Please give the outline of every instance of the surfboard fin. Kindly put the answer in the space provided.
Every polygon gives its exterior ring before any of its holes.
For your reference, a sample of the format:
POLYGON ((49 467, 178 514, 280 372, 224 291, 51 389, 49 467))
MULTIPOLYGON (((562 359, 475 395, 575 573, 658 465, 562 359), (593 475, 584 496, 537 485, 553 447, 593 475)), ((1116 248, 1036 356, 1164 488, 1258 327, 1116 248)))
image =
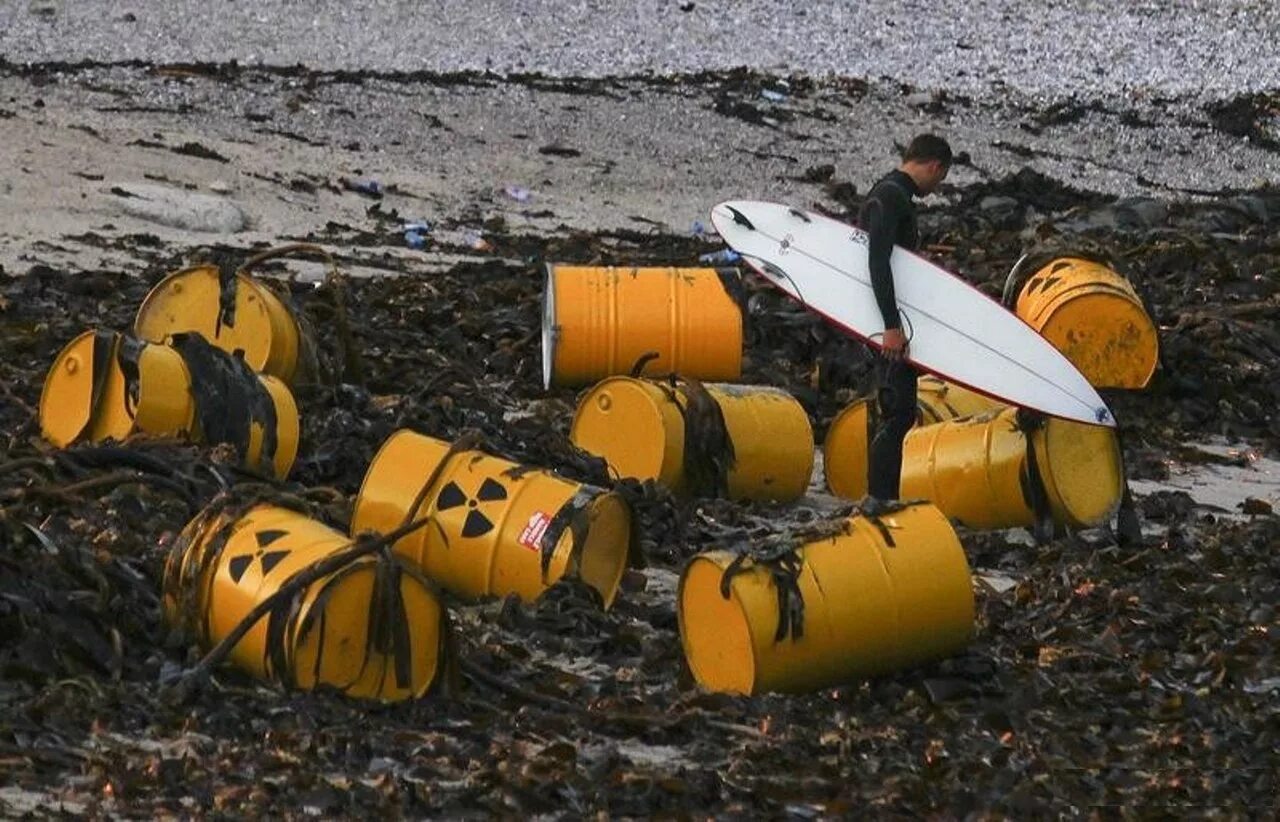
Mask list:
POLYGON ((812 221, 810 217, 803 212, 796 208, 792 207, 788 209, 790 214, 800 219, 806 223, 811 223, 812 221))
POLYGON ((731 206, 725 206, 733 215, 734 222, 743 226, 750 230, 755 230, 755 226, 753 224, 746 216, 736 209, 731 206))

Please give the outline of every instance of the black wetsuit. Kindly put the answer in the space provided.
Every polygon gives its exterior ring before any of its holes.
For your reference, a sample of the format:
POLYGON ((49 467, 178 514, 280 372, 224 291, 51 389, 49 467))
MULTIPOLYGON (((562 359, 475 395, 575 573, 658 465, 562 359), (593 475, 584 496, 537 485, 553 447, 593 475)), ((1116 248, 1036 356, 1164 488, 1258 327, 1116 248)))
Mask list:
MULTIPOLYGON (((919 239, 915 207, 912 198, 920 193, 910 176, 899 170, 894 170, 881 179, 871 190, 859 213, 859 223, 869 236, 869 269, 874 292, 886 329, 902 328, 889 258, 895 244, 911 250, 918 249, 919 239)), ((882 357, 877 364, 880 423, 869 446, 868 494, 883 500, 898 499, 904 438, 917 419, 917 373, 906 360, 890 361, 882 357)))

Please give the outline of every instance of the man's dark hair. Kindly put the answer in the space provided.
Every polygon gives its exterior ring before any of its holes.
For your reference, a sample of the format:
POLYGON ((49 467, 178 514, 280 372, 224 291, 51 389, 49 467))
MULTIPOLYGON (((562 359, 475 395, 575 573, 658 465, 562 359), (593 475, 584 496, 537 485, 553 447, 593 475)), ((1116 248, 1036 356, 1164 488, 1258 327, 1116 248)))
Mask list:
POLYGON ((952 151, 947 141, 941 137, 933 134, 921 134, 914 137, 904 153, 902 158, 904 162, 912 161, 925 162, 936 160, 940 161, 945 169, 952 165, 952 151))

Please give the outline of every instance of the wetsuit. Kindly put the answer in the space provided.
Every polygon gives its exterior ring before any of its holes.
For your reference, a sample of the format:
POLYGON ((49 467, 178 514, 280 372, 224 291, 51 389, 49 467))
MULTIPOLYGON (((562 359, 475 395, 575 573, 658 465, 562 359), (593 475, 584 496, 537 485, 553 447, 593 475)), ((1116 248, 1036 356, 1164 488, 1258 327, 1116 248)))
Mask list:
MULTIPOLYGON (((889 260, 894 244, 912 250, 918 249, 919 239, 915 207, 912 198, 920 193, 910 176, 900 170, 894 170, 881 179, 871 190, 859 213, 859 223, 869 236, 869 268, 874 293, 886 329, 902 328, 889 260)), ((905 359, 893 361, 881 357, 877 363, 880 422, 869 446, 868 494, 883 500, 898 499, 904 438, 917 419, 917 373, 905 359)))

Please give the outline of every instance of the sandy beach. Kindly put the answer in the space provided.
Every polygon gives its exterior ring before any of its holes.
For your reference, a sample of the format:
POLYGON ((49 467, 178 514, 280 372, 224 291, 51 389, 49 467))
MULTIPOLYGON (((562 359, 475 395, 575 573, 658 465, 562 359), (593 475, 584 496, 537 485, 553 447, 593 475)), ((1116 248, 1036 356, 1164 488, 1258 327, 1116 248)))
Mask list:
MULTIPOLYGON (((1240 0, 1219 3, 975 2, 951 12, 931 3, 601 2, 125 2, 121 0, 23 0, 0 4, 0 763, 0 812, 118 816, 686 817, 1055 816, 1274 812, 1280 772, 1275 736, 1280 453, 1280 5, 1240 0), (642 534, 616 607, 603 613, 580 586, 558 585, 540 601, 449 602, 463 669, 453 695, 389 707, 285 690, 226 669, 180 699, 171 686, 200 655, 167 635, 157 603, 167 548, 197 506, 248 483, 213 449, 164 442, 141 446, 148 470, 109 450, 62 456, 42 442, 37 414, 45 372, 60 347, 85 328, 126 329, 149 288, 190 260, 234 261, 281 242, 319 243, 351 278, 336 286, 313 260, 272 266, 268 273, 333 357, 353 335, 361 377, 299 388, 303 446, 286 491, 336 527, 348 522, 365 467, 389 432, 405 426, 448 440, 477 429, 490 452, 604 487, 617 480, 568 444, 577 389, 543 389, 538 344, 544 265, 692 265, 722 244, 705 230, 711 205, 735 197, 777 200, 847 218, 913 133, 944 133, 960 155, 944 187, 921 203, 927 253, 993 296, 1022 252, 1041 246, 1107 248, 1150 301, 1165 358, 1150 389, 1114 398, 1142 536, 1121 546, 1111 526, 1061 535, 1040 546, 1025 529, 960 532, 976 592, 974 641, 957 657, 807 695, 736 697, 700 691, 685 664, 673 603, 681 569, 700 550, 804 531, 842 508, 815 472, 810 495, 793 506, 682 500, 622 484, 642 534), (124 470, 161 471, 162 479, 116 487, 124 470), (425 222, 415 248, 404 229, 425 222)), ((799 399, 820 442, 834 415, 864 387, 870 363, 861 347, 748 277, 745 382, 781 386, 799 399)))

